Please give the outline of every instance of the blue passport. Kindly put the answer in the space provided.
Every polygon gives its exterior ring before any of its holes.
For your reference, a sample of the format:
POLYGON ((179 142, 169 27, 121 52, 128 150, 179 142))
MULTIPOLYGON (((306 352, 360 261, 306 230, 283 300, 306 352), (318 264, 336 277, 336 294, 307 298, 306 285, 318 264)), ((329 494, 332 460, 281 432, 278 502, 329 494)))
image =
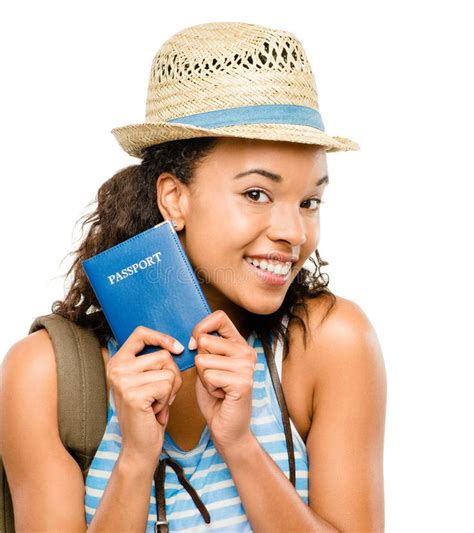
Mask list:
MULTIPOLYGON (((195 325, 212 312, 204 295, 189 260, 174 228, 170 221, 164 221, 82 262, 83 267, 108 323, 120 348, 136 327, 142 325, 170 335, 179 341, 186 348, 180 355, 172 354, 177 365, 182 371, 194 366, 194 360, 197 350, 189 350, 188 343, 195 325)), ((147 345, 138 355, 154 352, 163 348, 158 345, 147 345)))

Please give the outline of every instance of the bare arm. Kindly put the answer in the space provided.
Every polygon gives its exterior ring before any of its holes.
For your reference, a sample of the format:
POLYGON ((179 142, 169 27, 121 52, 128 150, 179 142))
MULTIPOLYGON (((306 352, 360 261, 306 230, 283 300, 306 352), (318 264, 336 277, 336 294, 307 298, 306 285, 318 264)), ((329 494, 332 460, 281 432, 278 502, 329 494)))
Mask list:
POLYGON ((150 495, 153 479, 154 469, 153 465, 144 464, 134 458, 121 453, 115 465, 110 478, 93 519, 88 529, 91 532, 107 532, 116 533, 121 531, 143 533, 146 529, 149 509, 150 495))
POLYGON ((252 526, 252 530, 256 532, 286 532, 339 533, 339 531, 305 504, 289 480, 272 458, 262 447, 253 433, 246 442, 241 442, 232 449, 220 452, 230 470, 246 513, 252 526))
MULTIPOLYGON (((72 533, 86 531, 84 500, 84 483, 80 467, 63 446, 59 434, 57 414, 57 385, 55 356, 47 330, 40 330, 22 339, 12 346, 3 360, 1 370, 0 407, 0 449, 8 479, 14 507, 15 527, 17 533, 65 531, 72 533)), ((154 468, 129 456, 121 456, 117 461, 89 531, 144 531, 147 519, 154 468)))
POLYGON ((308 328, 312 335, 306 349, 299 338, 295 351, 312 376, 313 388, 313 417, 306 441, 309 464, 309 506, 305 505, 287 478, 263 449, 253 435, 233 448, 220 451, 230 469, 252 527, 256 531, 296 531, 359 533, 380 533, 384 531, 383 451, 386 393, 386 376, 380 347, 374 330, 362 310, 353 302, 338 297, 336 305, 319 330, 322 308, 315 302, 309 302, 310 316, 308 328))
MULTIPOLYGON (((323 323, 305 355, 312 357, 313 365, 309 365, 314 371, 313 419, 306 443, 309 461, 309 503, 312 509, 344 533, 380 533, 384 531, 384 502, 383 457, 386 398, 386 376, 382 352, 374 329, 362 309, 352 301, 338 297, 336 305, 323 323)), ((317 325, 314 321, 310 326, 312 333, 317 325)), ((312 313, 312 319, 316 318, 317 313, 312 313)))

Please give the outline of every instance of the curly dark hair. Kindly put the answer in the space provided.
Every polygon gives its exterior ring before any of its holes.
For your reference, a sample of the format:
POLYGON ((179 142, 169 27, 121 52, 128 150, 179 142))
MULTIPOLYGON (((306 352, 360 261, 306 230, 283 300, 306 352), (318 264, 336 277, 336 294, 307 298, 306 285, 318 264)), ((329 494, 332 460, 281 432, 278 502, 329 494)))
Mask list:
MULTIPOLYGON (((215 137, 201 137, 190 139, 171 141, 149 147, 144 151, 141 163, 123 168, 101 185, 93 202, 87 205, 97 202, 97 207, 93 212, 82 216, 76 224, 83 218, 81 240, 86 224, 91 224, 87 234, 78 247, 67 255, 74 255, 74 261, 65 276, 65 282, 72 274, 72 281, 64 299, 54 301, 51 308, 53 312, 93 331, 102 346, 106 345, 108 337, 113 335, 84 271, 81 262, 163 221, 156 200, 156 181, 161 172, 170 172, 184 184, 191 185, 197 164, 212 151, 219 139, 215 137)), ((324 319, 336 302, 336 296, 327 288, 329 276, 320 272, 320 266, 329 264, 320 258, 316 249, 317 264, 312 257, 308 258, 315 267, 313 272, 305 268, 301 269, 291 284, 280 308, 272 314, 262 315, 247 312, 244 323, 248 331, 252 331, 260 338, 266 354, 271 350, 271 338, 276 336, 284 342, 284 356, 288 355, 289 335, 280 321, 286 313, 290 319, 299 322, 303 330, 303 340, 306 347, 307 329, 304 322, 296 313, 300 307, 307 315, 306 298, 325 298, 329 303, 324 319)))

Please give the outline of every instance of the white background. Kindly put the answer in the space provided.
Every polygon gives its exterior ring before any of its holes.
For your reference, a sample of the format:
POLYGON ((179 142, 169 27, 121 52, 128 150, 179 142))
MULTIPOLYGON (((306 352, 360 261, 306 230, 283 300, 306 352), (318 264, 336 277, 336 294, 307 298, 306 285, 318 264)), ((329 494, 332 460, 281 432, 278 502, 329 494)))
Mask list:
POLYGON ((121 168, 139 162, 122 151, 110 131, 114 127, 143 121, 149 69, 155 52, 173 33, 195 24, 214 21, 240 21, 266 25, 292 31, 303 43, 316 77, 323 120, 328 134, 350 137, 360 143, 362 151, 328 154, 330 182, 322 208, 320 254, 329 264, 330 287, 337 294, 358 303, 374 325, 382 345, 388 380, 388 395, 385 446, 386 531, 391 533, 465 531, 472 527, 473 420, 472 255, 473 106, 472 55, 472 18, 467 11, 468 2, 352 2, 170 2, 82 2, 9 2, 0 12, 1 94, 1 290, 2 294, 0 360, 13 343, 25 336, 34 316, 49 313, 52 302, 64 295, 64 275, 71 261, 65 256, 77 245, 80 234, 76 221, 85 213, 99 186, 121 168))

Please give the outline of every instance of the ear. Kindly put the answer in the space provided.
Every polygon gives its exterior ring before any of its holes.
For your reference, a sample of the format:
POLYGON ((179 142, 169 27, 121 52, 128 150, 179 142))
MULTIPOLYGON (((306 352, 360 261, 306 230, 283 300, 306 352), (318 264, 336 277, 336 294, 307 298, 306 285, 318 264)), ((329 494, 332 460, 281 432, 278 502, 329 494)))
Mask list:
POLYGON ((173 219, 178 225, 177 229, 181 229, 185 224, 187 211, 189 190, 187 186, 180 181, 176 176, 168 172, 163 172, 158 176, 156 185, 157 197, 157 206, 164 219, 173 219))

